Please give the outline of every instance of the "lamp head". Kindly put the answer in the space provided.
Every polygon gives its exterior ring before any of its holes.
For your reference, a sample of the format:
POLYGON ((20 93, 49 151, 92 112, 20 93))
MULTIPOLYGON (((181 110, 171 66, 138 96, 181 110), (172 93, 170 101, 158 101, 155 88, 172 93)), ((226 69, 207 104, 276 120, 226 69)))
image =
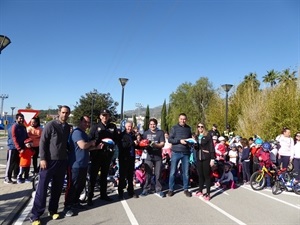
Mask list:
POLYGON ((233 86, 234 85, 229 84, 225 84, 221 86, 225 92, 229 92, 230 90, 233 86))
POLYGON ((119 78, 119 80, 123 88, 125 86, 129 79, 125 78, 119 78))
POLYGON ((1 51, 11 43, 10 39, 7 37, 3 35, 0 35, 0 53, 1 55, 1 51))

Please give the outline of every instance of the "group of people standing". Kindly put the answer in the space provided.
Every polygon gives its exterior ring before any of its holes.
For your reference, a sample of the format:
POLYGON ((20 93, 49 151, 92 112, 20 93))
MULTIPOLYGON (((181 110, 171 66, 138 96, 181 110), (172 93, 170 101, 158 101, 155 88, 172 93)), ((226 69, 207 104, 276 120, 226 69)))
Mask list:
POLYGON ((29 178, 30 167, 32 161, 33 167, 33 174, 38 173, 38 169, 39 141, 41 136, 42 130, 40 126, 40 121, 38 117, 31 118, 30 125, 26 128, 24 125, 24 114, 18 113, 15 118, 16 120, 14 124, 8 129, 8 137, 7 144, 8 148, 7 155, 7 162, 4 183, 9 184, 28 182, 31 182, 29 178))
MULTIPOLYGON (((33 225, 41 224, 40 218, 46 209, 47 192, 50 180, 52 181, 48 210, 50 216, 54 219, 59 219, 58 205, 66 173, 67 172, 68 183, 65 195, 65 216, 74 216, 74 210, 83 208, 79 201, 79 197, 85 185, 87 175, 89 172, 89 179, 87 205, 92 207, 95 187, 100 171, 100 199, 106 201, 114 200, 107 195, 107 178, 114 153, 114 146, 106 144, 103 140, 108 139, 118 147, 119 172, 118 195, 121 201, 124 197, 124 190, 127 186, 127 193, 129 198, 145 197, 150 193, 152 177, 155 177, 155 193, 162 198, 166 196, 161 180, 162 161, 166 145, 170 156, 170 169, 167 196, 171 197, 176 194, 175 185, 175 179, 180 165, 183 184, 183 194, 188 197, 194 195, 207 201, 211 200, 211 187, 212 183, 211 174, 216 158, 216 152, 213 137, 218 133, 216 129, 207 130, 203 122, 197 123, 196 133, 192 132, 192 128, 187 123, 187 116, 184 112, 179 115, 177 124, 172 127, 168 136, 157 127, 158 122, 154 117, 149 120, 149 129, 142 134, 135 133, 132 121, 126 122, 124 131, 118 130, 115 124, 110 121, 110 111, 105 109, 100 112, 99 123, 90 126, 91 120, 86 114, 80 118, 76 127, 73 131, 67 121, 70 114, 70 108, 64 105, 59 108, 58 119, 48 122, 42 131, 38 129, 39 121, 34 117, 30 127, 26 129, 24 125, 24 117, 21 113, 16 115, 16 122, 9 132, 8 144, 9 148, 7 172, 5 181, 9 183, 12 178, 12 173, 17 174, 18 161, 19 153, 25 149, 26 139, 32 137, 32 149, 35 153, 33 159, 34 173, 38 172, 37 156, 40 156, 39 169, 39 180, 30 217, 33 225), (145 170, 145 183, 139 196, 135 192, 133 184, 134 178, 136 150, 143 140, 148 140, 148 144, 143 147, 143 166, 145 170), (197 191, 193 193, 189 192, 190 158, 192 150, 194 155, 198 177, 198 186, 197 191)), ((288 158, 281 154, 281 162, 285 165, 293 158, 299 168, 300 155, 298 149, 288 158)), ((282 148, 289 143, 283 135, 277 138, 282 142, 282 148)), ((246 150, 250 147, 247 139, 242 139, 242 147, 246 150)), ((231 131, 227 131, 228 135, 233 135, 231 131)))

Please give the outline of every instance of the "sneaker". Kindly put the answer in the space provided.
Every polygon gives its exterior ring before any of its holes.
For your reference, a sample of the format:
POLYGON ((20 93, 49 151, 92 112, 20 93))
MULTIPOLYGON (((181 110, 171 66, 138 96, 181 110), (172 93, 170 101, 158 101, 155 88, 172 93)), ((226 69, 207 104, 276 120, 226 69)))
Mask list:
POLYGON ((29 179, 25 179, 25 183, 30 183, 33 182, 29 179))
POLYGON ((202 197, 203 195, 203 193, 199 191, 195 192, 193 195, 196 197, 202 197))
POLYGON ((171 197, 174 195, 174 191, 170 190, 169 190, 167 194, 170 198, 171 197))
POLYGON ((100 199, 102 200, 109 201, 113 201, 113 199, 106 195, 107 196, 101 196, 100 199))
POLYGON ((192 196, 191 192, 187 191, 189 190, 184 190, 184 195, 185 193, 186 197, 191 197, 192 196))
POLYGON ((59 215, 56 211, 56 213, 50 212, 48 212, 48 216, 51 216, 53 220, 55 220, 59 219, 60 216, 59 215))
POLYGON ((149 193, 147 191, 143 191, 140 195, 142 197, 144 197, 148 195, 149 193))
POLYGON ((266 187, 265 189, 269 190, 273 189, 271 187, 266 187))
POLYGON ((24 183, 23 180, 19 179, 17 179, 17 184, 21 184, 24 183))
POLYGON ((11 180, 7 178, 4 180, 5 185, 6 184, 13 184, 16 183, 11 180))
POLYGON ((65 210, 65 215, 66 217, 70 217, 74 215, 74 211, 70 208, 66 209, 65 210))
POLYGON ((41 225, 41 221, 38 219, 33 221, 30 223, 33 225, 41 225))
POLYGON ((132 193, 128 194, 128 197, 131 198, 139 198, 139 196, 138 195, 134 193, 132 193))
POLYGON ((210 201, 210 199, 211 199, 209 195, 206 195, 204 196, 203 197, 205 201, 210 201))
POLYGON ((10 179, 14 182, 18 181, 16 180, 18 179, 13 177, 10 179))
POLYGON ((161 198, 162 198, 166 197, 165 193, 161 191, 159 192, 157 192, 156 195, 160 197, 161 198))

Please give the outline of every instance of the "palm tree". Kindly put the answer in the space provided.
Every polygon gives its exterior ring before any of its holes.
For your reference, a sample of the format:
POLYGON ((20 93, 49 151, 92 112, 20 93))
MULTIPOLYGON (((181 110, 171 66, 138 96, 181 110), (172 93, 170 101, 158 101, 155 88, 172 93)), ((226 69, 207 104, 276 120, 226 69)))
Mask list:
POLYGON ((257 78, 257 74, 255 73, 251 73, 253 72, 250 73, 244 77, 243 86, 247 86, 249 85, 254 89, 252 90, 257 91, 259 89, 260 83, 258 79, 257 78))
POLYGON ((271 88, 272 87, 276 85, 277 84, 276 79, 277 81, 279 74, 278 76, 278 72, 276 72, 273 68, 271 71, 267 71, 267 73, 264 77, 263 75, 263 82, 266 83, 270 83, 271 88))
POLYGON ((292 71, 291 73, 289 68, 284 70, 283 71, 279 76, 278 79, 279 83, 283 83, 284 84, 291 81, 295 81, 297 80, 296 75, 296 71, 292 71))

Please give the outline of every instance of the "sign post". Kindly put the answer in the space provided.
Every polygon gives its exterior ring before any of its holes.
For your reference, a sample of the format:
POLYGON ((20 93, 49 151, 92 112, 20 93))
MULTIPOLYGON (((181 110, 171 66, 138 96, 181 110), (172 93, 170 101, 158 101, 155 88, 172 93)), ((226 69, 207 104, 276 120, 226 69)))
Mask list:
POLYGON ((20 109, 19 108, 18 113, 20 113, 24 115, 24 122, 26 126, 29 126, 30 124, 31 119, 34 117, 38 116, 39 112, 39 110, 25 109, 20 109))

